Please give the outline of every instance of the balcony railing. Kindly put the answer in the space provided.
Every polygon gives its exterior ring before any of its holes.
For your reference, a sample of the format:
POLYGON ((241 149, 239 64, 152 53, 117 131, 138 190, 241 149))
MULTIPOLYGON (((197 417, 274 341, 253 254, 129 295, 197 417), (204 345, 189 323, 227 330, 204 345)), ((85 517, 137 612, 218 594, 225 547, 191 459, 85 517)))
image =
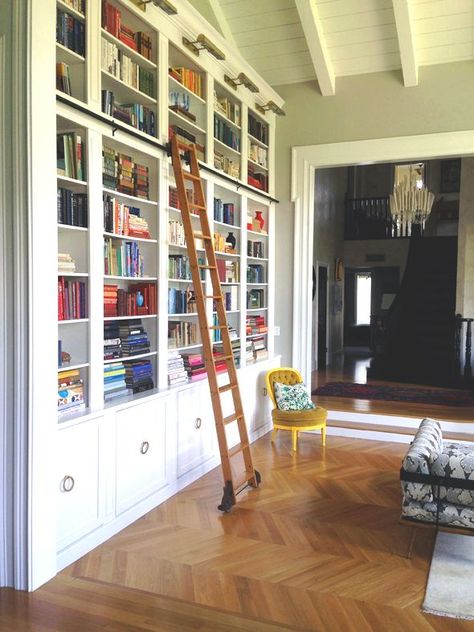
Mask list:
POLYGON ((391 239, 397 238, 396 227, 391 217, 388 197, 372 197, 368 198, 357 198, 347 199, 346 203, 345 224, 345 230, 344 239, 349 240, 391 239))

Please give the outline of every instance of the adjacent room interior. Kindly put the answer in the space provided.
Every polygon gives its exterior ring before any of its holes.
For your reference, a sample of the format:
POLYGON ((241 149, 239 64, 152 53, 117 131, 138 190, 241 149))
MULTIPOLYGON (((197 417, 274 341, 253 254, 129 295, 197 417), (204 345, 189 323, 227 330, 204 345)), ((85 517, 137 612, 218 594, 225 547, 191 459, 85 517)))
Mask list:
POLYGON ((0 204, 2 342, 0 360, 0 628, 11 631, 284 631, 474 630, 474 601, 468 581, 474 565, 474 387, 471 362, 474 313, 474 140, 471 105, 474 100, 474 6, 467 0, 19 0, 0 4, 0 204))

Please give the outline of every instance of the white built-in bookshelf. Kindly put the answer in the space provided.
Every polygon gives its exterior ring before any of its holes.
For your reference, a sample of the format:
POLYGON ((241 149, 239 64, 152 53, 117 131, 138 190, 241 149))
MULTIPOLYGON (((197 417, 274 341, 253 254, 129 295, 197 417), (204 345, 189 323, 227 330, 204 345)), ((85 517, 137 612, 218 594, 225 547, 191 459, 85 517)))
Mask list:
MULTIPOLYGON (((40 107, 47 113, 55 109, 55 124, 45 115, 33 134, 41 143, 41 159, 33 168, 45 194, 41 201, 42 224, 36 229, 33 267, 40 272, 36 295, 41 296, 42 336, 51 352, 35 377, 36 384, 48 384, 48 395, 42 395, 41 424, 54 423, 58 444, 56 507, 58 569, 219 463, 207 382, 188 371, 190 382, 172 383, 168 363, 171 357, 203 354, 191 280, 167 143, 171 132, 198 146, 208 211, 239 379, 245 394, 244 408, 252 439, 269 429, 268 398, 263 394, 265 371, 279 361, 274 354, 274 246, 275 214, 273 158, 275 114, 258 112, 256 105, 280 99, 262 79, 258 95, 240 85, 235 91, 225 82, 224 75, 237 76, 242 69, 257 81, 258 77, 238 54, 226 49, 226 61, 219 61, 203 50, 195 56, 182 44, 182 37, 206 32, 210 40, 217 37, 185 0, 176 3, 179 14, 169 17, 157 6, 125 0, 48 0, 34 31, 57 70, 57 83, 42 91, 40 107), (54 41, 52 22, 60 19, 58 41, 54 41), (264 174, 249 183, 249 172, 264 174), (53 270, 57 256, 57 279, 53 270), (55 214, 53 191, 57 194, 55 214)), ((210 325, 215 317, 213 300, 208 298, 206 308, 210 325)), ((213 294, 208 272, 202 278, 206 295, 213 294)), ((212 341, 217 356, 223 346, 218 338, 212 341)))

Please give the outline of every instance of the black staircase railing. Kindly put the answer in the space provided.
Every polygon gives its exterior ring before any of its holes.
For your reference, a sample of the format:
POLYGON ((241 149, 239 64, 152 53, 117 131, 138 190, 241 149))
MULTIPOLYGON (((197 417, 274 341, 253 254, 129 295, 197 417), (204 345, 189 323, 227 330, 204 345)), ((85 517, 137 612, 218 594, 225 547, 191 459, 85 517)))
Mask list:
POLYGON ((396 228, 391 215, 388 197, 368 197, 366 198, 354 198, 346 200, 345 223, 345 232, 344 239, 349 240, 382 239, 391 239, 397 237, 396 228))
POLYGON ((471 362, 472 344, 472 326, 473 318, 465 318, 460 314, 456 314, 455 341, 455 370, 457 375, 463 377, 466 384, 470 385, 472 381, 472 366, 471 362), (462 343, 464 339, 464 355, 462 358, 462 343))

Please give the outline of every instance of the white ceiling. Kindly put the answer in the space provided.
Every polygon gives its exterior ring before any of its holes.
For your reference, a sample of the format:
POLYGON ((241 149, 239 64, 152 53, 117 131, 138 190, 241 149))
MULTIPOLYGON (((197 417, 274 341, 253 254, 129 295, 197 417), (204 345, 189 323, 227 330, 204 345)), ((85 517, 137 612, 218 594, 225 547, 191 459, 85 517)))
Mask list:
MULTIPOLYGON (((337 77, 397 69, 402 69, 405 85, 417 85, 419 66, 474 59, 474 0, 208 0, 221 31, 233 38, 242 55, 270 84, 275 85, 318 79, 323 94, 334 94, 337 77)), ((203 0, 192 0, 197 9, 203 0)))

